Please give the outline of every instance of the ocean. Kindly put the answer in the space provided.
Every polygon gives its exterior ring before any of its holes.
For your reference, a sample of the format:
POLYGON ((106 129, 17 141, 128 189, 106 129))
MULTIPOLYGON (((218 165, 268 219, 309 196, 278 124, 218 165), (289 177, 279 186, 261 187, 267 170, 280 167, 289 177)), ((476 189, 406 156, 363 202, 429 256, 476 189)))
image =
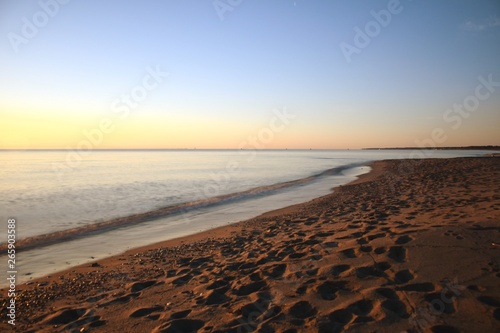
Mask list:
MULTIPOLYGON (((93 151, 83 156, 64 150, 19 151, 5 150, 0 152, 0 217, 4 223, 4 236, 0 238, 0 245, 7 243, 7 219, 16 219, 16 241, 25 243, 26 249, 19 252, 16 257, 19 283, 73 266, 119 253, 132 248, 182 236, 254 217, 268 211, 307 201, 331 192, 331 188, 348 183, 369 170, 368 164, 374 160, 408 158, 416 152, 409 150, 148 150, 107 150, 93 151)), ((420 154, 426 157, 439 158, 485 155, 487 151, 434 150, 420 154)), ((7 264, 7 257, 2 255, 0 262, 7 264)))

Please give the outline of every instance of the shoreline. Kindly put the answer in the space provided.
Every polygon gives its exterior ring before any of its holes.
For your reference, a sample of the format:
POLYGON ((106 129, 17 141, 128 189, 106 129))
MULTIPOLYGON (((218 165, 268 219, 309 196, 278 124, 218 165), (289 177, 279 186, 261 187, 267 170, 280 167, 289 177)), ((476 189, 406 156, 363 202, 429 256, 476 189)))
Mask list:
MULTIPOLYGON (((110 264, 112 265, 126 257, 138 253, 166 247, 176 247, 208 239, 214 236, 222 238, 230 236, 230 235, 241 231, 243 224, 264 218, 265 219, 287 214, 292 214, 297 212, 306 204, 314 202, 333 193, 336 189, 340 187, 372 180, 379 176, 383 167, 385 161, 383 160, 361 165, 357 165, 357 167, 368 167, 372 169, 368 172, 360 175, 354 180, 344 185, 336 186, 330 189, 332 193, 326 194, 308 201, 268 211, 251 218, 233 223, 231 223, 182 236, 156 242, 146 245, 138 246, 110 256, 69 267, 49 274, 49 278, 45 277, 38 277, 26 282, 21 283, 18 287, 27 286, 37 284, 42 280, 57 281, 59 277, 74 271, 85 270, 89 267, 98 262, 103 265, 110 264), (375 164, 379 168, 373 168, 375 164)), ((0 293, 6 290, 6 286, 1 286, 0 293)), ((335 169, 330 169, 321 173, 330 172, 335 169)), ((21 247, 21 251, 27 249, 21 247)), ((124 219, 125 217, 116 219, 124 219)))
POLYGON ((360 148, 363 150, 432 150, 473 150, 496 151, 500 151, 500 146, 490 145, 487 145, 483 146, 462 146, 440 147, 431 147, 433 148, 427 147, 392 147, 374 148, 370 147, 364 148, 360 148))
POLYGON ((132 327, 140 324, 144 331, 167 331, 188 327, 193 331, 204 330, 227 332, 251 328, 296 329, 315 332, 325 325, 337 325, 340 329, 355 328, 361 332, 373 330, 388 331, 440 326, 467 327, 467 319, 477 328, 478 315, 483 322, 480 326, 483 332, 495 331, 499 327, 500 301, 498 250, 493 244, 498 241, 500 197, 498 191, 500 157, 479 157, 442 160, 415 160, 411 171, 399 172, 413 160, 376 161, 371 164, 372 171, 326 195, 308 202, 268 212, 252 219, 186 236, 141 247, 89 264, 80 265, 18 287, 19 302, 26 307, 18 325, 25 330, 62 331, 70 327, 102 332, 138 331, 132 327), (448 293, 441 281, 455 279, 464 299, 457 296, 444 312, 434 316, 435 321, 422 325, 412 320, 418 309, 437 298, 440 292, 448 293), (441 244, 447 256, 437 255, 430 244, 441 244), (472 309, 479 306, 485 309, 481 315, 472 309), (475 250, 465 252, 471 245, 475 250), (473 213, 479 209, 482 216, 473 213))
MULTIPOLYGON (((332 188, 346 184, 371 168, 364 163, 355 163, 326 170, 304 179, 299 179, 291 183, 299 183, 303 185, 290 187, 262 196, 248 197, 239 202, 232 201, 217 204, 212 207, 199 208, 127 227, 101 233, 92 233, 87 237, 75 237, 66 241, 53 244, 49 242, 42 246, 33 248, 19 247, 22 241, 16 243, 16 249, 24 255, 23 260, 18 262, 17 269, 24 273, 18 276, 18 283, 25 283, 41 277, 123 253, 129 250, 146 246, 170 239, 187 236, 230 224, 250 219, 262 213, 292 204, 305 202, 332 192, 332 188), (306 184, 302 184, 306 180, 310 180, 306 184)), ((280 187, 290 183, 290 182, 258 188, 258 190, 280 187)), ((4 288, 8 282, 0 283, 0 288, 4 288)), ((6 254, 0 258, 7 260, 6 254)))
MULTIPOLYGON (((220 195, 213 197, 171 205, 140 213, 124 216, 116 217, 108 220, 70 229, 61 230, 39 235, 32 236, 18 240, 16 243, 16 248, 21 251, 25 251, 61 243, 68 241, 82 239, 90 235, 94 235, 108 232, 125 227, 164 218, 179 216, 200 209, 238 202, 238 200, 250 200, 261 195, 270 195, 284 189, 292 189, 303 184, 309 184, 314 181, 326 176, 339 176, 343 171, 358 168, 368 167, 368 163, 351 163, 351 164, 335 167, 307 177, 284 182, 261 186, 238 192, 220 195)), ((7 249, 7 243, 0 243, 0 252, 5 252, 7 249)))
MULTIPOLYGON (((59 277, 73 271, 87 268, 98 262, 105 265, 109 262, 114 263, 122 257, 126 257, 134 254, 151 250, 158 248, 182 246, 194 242, 201 241, 214 236, 219 237, 226 237, 236 232, 241 231, 243 224, 260 219, 265 219, 287 214, 292 214, 297 212, 305 205, 330 195, 340 187, 375 180, 384 171, 385 160, 381 160, 358 166, 372 168, 369 172, 360 175, 354 180, 344 185, 336 186, 331 188, 331 193, 318 197, 308 201, 268 211, 258 215, 252 218, 216 227, 182 236, 132 248, 117 254, 110 256, 69 267, 49 274, 49 280, 57 281, 59 277)), ((40 281, 48 279, 45 277, 38 277, 29 281, 21 283, 19 286, 26 286, 39 283, 40 281)), ((6 289, 5 285, 0 287, 0 293, 6 289)), ((331 171, 333 169, 323 172, 323 173, 331 171)))

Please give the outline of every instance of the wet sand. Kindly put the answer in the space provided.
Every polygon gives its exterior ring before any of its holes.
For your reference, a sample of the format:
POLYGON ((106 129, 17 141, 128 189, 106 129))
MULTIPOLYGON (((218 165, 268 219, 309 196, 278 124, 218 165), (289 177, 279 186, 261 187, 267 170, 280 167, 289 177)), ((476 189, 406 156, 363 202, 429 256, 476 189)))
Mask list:
MULTIPOLYGON (((142 248, 17 286, 16 313, 16 331, 25 332, 379 332, 500 332, 500 157, 423 160, 384 161, 372 163, 373 171, 350 184, 337 189, 331 194, 306 203, 271 212, 251 220, 142 248)), ((6 316, 7 294, 3 288, 0 331, 12 331, 6 316)))

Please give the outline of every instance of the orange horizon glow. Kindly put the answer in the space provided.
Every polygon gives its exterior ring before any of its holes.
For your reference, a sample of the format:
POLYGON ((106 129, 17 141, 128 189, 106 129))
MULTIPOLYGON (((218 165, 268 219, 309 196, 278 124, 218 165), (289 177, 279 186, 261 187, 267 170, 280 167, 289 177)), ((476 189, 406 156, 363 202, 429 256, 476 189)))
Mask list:
POLYGON ((367 120, 338 117, 331 113, 324 122, 309 119, 299 112, 294 119, 284 124, 271 112, 266 115, 246 121, 236 119, 218 119, 207 116, 196 116, 182 115, 182 111, 174 115, 157 113, 146 110, 125 118, 105 112, 101 115, 97 112, 90 113, 76 112, 71 113, 54 110, 39 109, 38 112, 12 108, 10 113, 4 108, 0 113, 2 120, 0 124, 0 149, 60 149, 83 150, 116 149, 307 149, 352 149, 398 147, 450 147, 500 145, 500 139, 495 122, 485 122, 479 119, 470 119, 457 131, 442 122, 437 122, 438 126, 424 122, 415 122, 414 126, 404 127, 383 119, 378 120, 375 116, 367 120), (444 142, 432 141, 432 131, 437 127, 442 128, 446 138, 444 142))

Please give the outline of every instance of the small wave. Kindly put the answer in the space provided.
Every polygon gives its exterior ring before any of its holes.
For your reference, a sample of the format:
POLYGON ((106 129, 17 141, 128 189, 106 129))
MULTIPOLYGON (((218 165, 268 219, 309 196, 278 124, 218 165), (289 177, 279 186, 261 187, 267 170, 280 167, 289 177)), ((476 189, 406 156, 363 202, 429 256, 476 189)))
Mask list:
MULTIPOLYGON (((83 226, 30 237, 20 240, 15 244, 19 249, 26 250, 50 245, 70 240, 107 232, 112 230, 169 216, 190 212, 197 209, 210 207, 249 199, 261 196, 269 195, 288 188, 309 183, 322 177, 337 175, 348 169, 366 165, 366 161, 362 163, 354 163, 330 169, 309 177, 255 188, 239 192, 212 197, 173 205, 145 212, 94 223, 83 226)), ((6 250, 8 244, 4 243, 0 245, 0 251, 6 250)))

